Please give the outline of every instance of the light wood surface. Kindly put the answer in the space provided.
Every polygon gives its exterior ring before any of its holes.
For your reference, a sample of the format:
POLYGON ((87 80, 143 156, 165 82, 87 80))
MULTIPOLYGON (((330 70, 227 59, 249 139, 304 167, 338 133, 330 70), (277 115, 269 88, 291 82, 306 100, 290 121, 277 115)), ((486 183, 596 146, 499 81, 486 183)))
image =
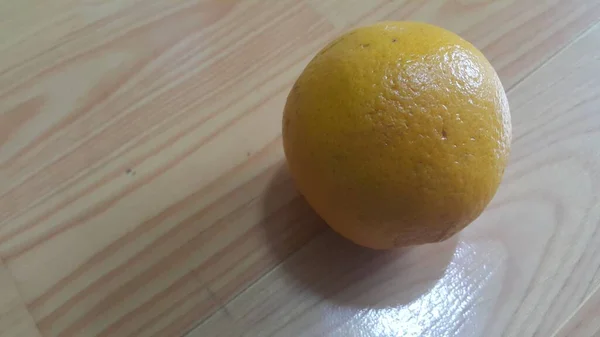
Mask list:
POLYGON ((426 1, 352 0, 108 0, 0 1, 0 336, 349 336, 600 336, 598 318, 600 274, 600 24, 600 2, 592 0, 430 0, 426 1), (354 26, 378 20, 426 20, 457 32, 482 49, 498 71, 509 94, 514 127, 513 151, 503 184, 489 209, 465 231, 443 243, 383 253, 358 248, 332 233, 296 193, 284 165, 280 137, 282 107, 291 84, 314 53, 336 35, 354 26))
POLYGON ((29 313, 9 272, 1 263, 0 265, 0 336, 26 336, 37 337, 41 336, 37 329, 34 321, 29 313))
POLYGON ((597 288, 588 299, 586 299, 580 307, 575 311, 574 315, 565 321, 565 322, 553 337, 575 337, 596 336, 600 336, 600 288, 597 288))

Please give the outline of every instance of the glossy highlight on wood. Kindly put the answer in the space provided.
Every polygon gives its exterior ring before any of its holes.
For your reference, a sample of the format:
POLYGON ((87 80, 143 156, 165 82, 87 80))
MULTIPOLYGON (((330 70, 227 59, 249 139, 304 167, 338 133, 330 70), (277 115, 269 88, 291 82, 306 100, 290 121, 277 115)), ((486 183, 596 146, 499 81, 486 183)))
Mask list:
POLYGON ((524 1, 427 0, 423 1, 297 0, 268 1, 258 0, 26 0, 0 2, 0 337, 8 336, 370 336, 600 336, 597 319, 600 278, 600 175, 600 48, 600 2, 588 0, 524 1), (512 155, 500 190, 484 214, 466 230, 442 243, 385 252, 364 250, 333 234, 296 192, 284 163, 281 141, 281 115, 288 91, 310 58, 331 39, 350 28, 383 20, 413 20, 430 22, 456 32, 480 48, 495 67, 508 93, 513 121, 512 155))

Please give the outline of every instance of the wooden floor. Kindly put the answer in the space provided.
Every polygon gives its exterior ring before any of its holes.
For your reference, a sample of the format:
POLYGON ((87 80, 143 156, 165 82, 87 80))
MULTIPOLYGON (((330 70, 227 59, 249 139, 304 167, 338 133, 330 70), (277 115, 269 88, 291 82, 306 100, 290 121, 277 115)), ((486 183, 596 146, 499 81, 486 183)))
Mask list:
POLYGON ((596 0, 279 0, 3 0, 0 9, 0 337, 86 336, 295 336, 509 336, 600 337, 600 143, 600 2, 596 0), (348 28, 385 19, 427 21, 451 29, 480 47, 499 72, 509 96, 514 126, 513 151, 503 184, 488 210, 471 227, 444 243, 384 253, 360 249, 332 233, 296 193, 284 165, 280 134, 282 108, 291 84, 317 49, 348 28))

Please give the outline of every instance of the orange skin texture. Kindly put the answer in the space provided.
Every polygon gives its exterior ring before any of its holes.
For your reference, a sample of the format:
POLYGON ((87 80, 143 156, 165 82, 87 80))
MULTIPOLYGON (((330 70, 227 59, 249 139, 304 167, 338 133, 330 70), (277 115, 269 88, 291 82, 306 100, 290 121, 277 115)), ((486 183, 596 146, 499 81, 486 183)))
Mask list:
POLYGON ((493 197, 501 181, 509 154, 511 138, 510 114, 506 94, 495 71, 483 54, 468 42, 451 32, 428 24, 412 22, 382 22, 350 31, 332 42, 314 57, 297 80, 288 97, 283 116, 283 143, 289 169, 298 189, 316 211, 336 232, 360 245, 376 249, 385 249, 441 241, 460 231, 480 215, 493 197))

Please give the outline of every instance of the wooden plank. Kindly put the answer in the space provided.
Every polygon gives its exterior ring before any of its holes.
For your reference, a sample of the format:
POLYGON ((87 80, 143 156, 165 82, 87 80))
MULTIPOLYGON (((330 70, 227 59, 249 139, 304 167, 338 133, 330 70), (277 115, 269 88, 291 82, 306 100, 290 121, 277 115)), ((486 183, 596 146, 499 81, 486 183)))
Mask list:
MULTIPOLYGON (((0 236, 0 254, 20 290, 25 303, 44 336, 77 335, 96 336, 138 334, 163 336, 182 333, 214 314, 230 311, 225 305, 282 261, 325 231, 325 227, 297 195, 281 167, 280 118, 287 91, 310 57, 335 35, 353 25, 381 19, 420 19, 434 22, 461 33, 484 49, 498 68, 507 88, 518 82, 587 28, 600 14, 600 4, 594 1, 503 1, 468 3, 461 1, 393 1, 354 2, 353 8, 341 8, 341 2, 233 0, 163 0, 53 1, 27 0, 0 4, 0 236)), ((538 111, 515 116, 516 120, 536 117, 538 111)), ((428 248, 414 256, 433 254, 437 248, 428 248)), ((529 214, 519 214, 513 221, 529 220, 529 214)), ((512 100, 525 104, 525 98, 514 94, 512 100)), ((506 324, 509 318, 502 316, 498 324, 506 324)))
POLYGON ((411 20, 431 22, 456 32, 470 41, 483 51, 499 72, 505 87, 510 88, 595 22, 600 16, 600 6, 598 2, 586 0, 541 2, 534 0, 496 0, 492 1, 472 0, 449 1, 445 0, 407 1, 389 1, 381 0, 371 1, 349 0, 307 0, 316 10, 327 18, 337 27, 342 30, 355 25, 362 25, 381 20, 411 20))
POLYGON ((592 294, 559 329, 552 337, 579 337, 600 336, 600 289, 596 289, 592 294))
POLYGON ((35 322, 27 310, 22 300, 10 274, 0 261, 0 336, 7 337, 39 337, 41 336, 36 326, 35 322))
POLYGON ((215 240, 206 246, 205 230, 235 207, 248 203, 249 193, 258 193, 269 177, 265 169, 281 158, 274 145, 261 148, 273 141, 274 127, 247 133, 246 126, 257 123, 255 114, 242 118, 248 109, 263 109, 263 118, 268 118, 275 105, 280 106, 282 88, 299 70, 300 64, 316 46, 325 42, 322 36, 331 26, 299 1, 283 1, 272 4, 259 1, 227 2, 219 1, 185 1, 174 3, 158 1, 114 2, 81 29, 53 49, 20 64, 18 69, 30 69, 26 76, 6 68, 1 81, 9 87, 3 94, 2 125, 13 124, 12 133, 3 145, 2 187, 0 250, 18 284, 33 316, 45 336, 84 334, 90 336, 131 334, 172 335, 183 333, 219 309, 221 300, 206 286, 200 271, 230 240, 215 240), (227 194, 255 177, 246 190, 232 197, 227 194), (43 203, 36 211, 20 208, 31 201, 43 203), (20 101, 27 102, 42 99, 42 106, 13 104, 20 101), (250 137, 241 148, 234 134, 250 137), (299 25, 309 25, 303 34, 294 35, 299 25), (212 156, 231 149, 227 157, 212 156), (220 175, 230 170, 227 183, 220 175), (24 196, 35 192, 37 201, 24 196), (212 157, 212 165, 204 161, 212 157))
MULTIPOLYGON (((600 101, 600 82, 596 76, 600 71, 600 25, 591 31, 513 89, 508 95, 513 109, 515 136, 511 160, 504 183, 489 209, 476 222, 450 241, 391 253, 379 253, 357 248, 328 230, 226 305, 237 323, 245 328, 249 336, 406 336, 550 336, 600 282, 600 256, 597 252, 600 242, 600 116, 597 112, 600 101)), ((596 307, 591 303, 584 307, 583 322, 594 328, 595 321, 585 321, 596 307)), ((275 190, 270 198, 276 200, 281 192, 275 190)), ((280 231, 266 228, 275 238, 280 231)))

